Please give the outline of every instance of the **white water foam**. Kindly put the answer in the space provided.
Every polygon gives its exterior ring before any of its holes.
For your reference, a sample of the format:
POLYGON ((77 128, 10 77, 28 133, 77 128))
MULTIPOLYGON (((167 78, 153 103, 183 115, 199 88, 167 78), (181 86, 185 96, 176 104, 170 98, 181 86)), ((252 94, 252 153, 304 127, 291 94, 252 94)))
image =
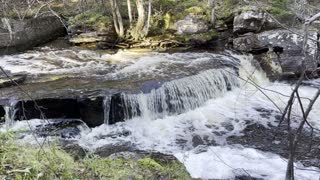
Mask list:
MULTIPOLYGON (((263 72, 260 71, 250 64, 252 57, 248 56, 235 56, 243 61, 240 70, 241 84, 239 88, 236 88, 220 97, 206 101, 203 106, 179 115, 167 116, 153 120, 141 116, 110 126, 104 125, 92 129, 90 133, 83 133, 79 141, 81 145, 89 149, 94 150, 107 144, 115 144, 125 142, 132 142, 137 148, 147 150, 153 150, 176 155, 186 166, 188 170, 194 178, 215 179, 223 179, 232 178, 238 175, 246 175, 245 171, 253 176, 268 179, 283 179, 286 166, 286 160, 275 154, 262 152, 254 149, 228 146, 225 138, 234 135, 240 136, 243 129, 250 123, 257 123, 269 128, 268 124, 277 125, 278 122, 275 116, 280 114, 286 105, 293 86, 283 83, 270 83, 263 72), (193 144, 193 140, 196 136, 207 141, 209 146, 207 151, 200 153, 195 150, 193 144), (226 163, 231 165, 234 169, 241 168, 245 170, 235 171, 229 167, 222 165, 221 161, 217 161, 218 157, 222 158, 226 163), (263 93, 250 84, 248 77, 255 83, 263 88, 263 93), (260 109, 270 111, 270 116, 262 116, 260 109), (218 143, 218 146, 210 147, 210 142, 218 143), (275 103, 280 110, 275 107, 275 103), (213 151, 217 153, 217 158, 213 151)), ((318 179, 320 175, 319 169, 311 167, 311 171, 303 171, 297 170, 296 175, 298 179, 318 179)), ((320 103, 317 101, 312 112, 310 113, 309 120, 315 127, 320 128, 319 115, 320 117, 320 103)), ((312 98, 317 89, 310 87, 304 86, 300 88, 299 92, 302 97, 312 98)), ((293 116, 298 116, 301 114, 298 104, 294 104, 293 109, 293 116)), ((309 100, 303 99, 306 108, 309 100)), ((299 163, 295 166, 303 167, 299 163)))
MULTIPOLYGON (((177 153, 176 156, 180 161, 184 163, 187 169, 190 173, 192 177, 196 178, 209 179, 213 178, 218 179, 233 179, 237 176, 245 176, 273 180, 281 180, 285 179, 286 165, 287 164, 286 160, 277 155, 270 153, 262 152, 255 149, 230 146, 218 146, 214 147, 210 147, 203 149, 199 148, 183 153, 177 153)), ((318 168, 308 168, 308 171, 301 169, 304 169, 303 165, 297 163, 296 165, 295 178, 301 180, 318 180, 320 173, 318 168)))
MULTIPOLYGON (((207 100, 199 107, 178 115, 172 115, 168 114, 153 120, 147 116, 137 116, 129 120, 112 125, 104 125, 94 128, 89 133, 87 130, 82 132, 79 141, 80 145, 90 150, 94 150, 107 144, 115 144, 125 142, 130 142, 140 149, 145 150, 154 150, 166 153, 174 154, 179 160, 185 164, 188 170, 194 178, 215 179, 219 178, 223 179, 232 178, 238 175, 250 175, 267 179, 283 179, 286 166, 286 160, 274 154, 262 152, 254 149, 235 146, 229 146, 226 141, 226 138, 232 135, 241 135, 241 131, 246 127, 248 122, 263 124, 266 128, 270 124, 277 125, 276 115, 279 115, 279 110, 275 107, 274 102, 282 111, 287 102, 293 86, 283 83, 270 83, 263 72, 251 65, 252 56, 244 56, 234 55, 235 58, 241 59, 242 65, 239 72, 241 78, 239 87, 227 92, 222 96, 207 100), (199 147, 195 149, 193 143, 193 139, 197 136, 209 142, 203 151, 199 147), (258 90, 247 81, 248 77, 264 89, 264 94, 258 90), (257 109, 264 109, 270 112, 270 116, 261 116, 261 112, 257 109), (211 142, 217 143, 217 146, 212 146, 211 142)), ((319 179, 320 174, 317 168, 309 167, 312 171, 296 171, 297 179, 319 179)), ((315 127, 320 128, 319 115, 320 117, 320 103, 317 101, 312 112, 310 113, 309 120, 315 127)), ((299 90, 300 96, 311 98, 317 90, 315 88, 304 86, 299 90)), ((300 113, 299 107, 296 103, 293 108, 294 116, 298 116, 300 113)), ((197 58, 198 62, 205 61, 204 58, 197 58)), ((303 101, 306 107, 308 101, 304 99, 303 101)), ((299 164, 295 165, 299 167, 303 166, 299 164)), ((178 59, 182 59, 177 55, 178 59)))

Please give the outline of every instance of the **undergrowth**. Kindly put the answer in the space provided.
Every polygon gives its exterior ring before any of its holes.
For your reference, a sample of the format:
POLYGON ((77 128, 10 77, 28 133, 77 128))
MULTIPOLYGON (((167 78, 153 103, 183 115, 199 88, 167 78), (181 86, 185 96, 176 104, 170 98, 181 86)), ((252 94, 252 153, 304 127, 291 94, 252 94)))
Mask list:
POLYGON ((19 180, 26 179, 44 179, 42 180, 52 179, 131 179, 191 179, 185 168, 181 163, 174 161, 164 164, 152 159, 148 157, 136 161, 131 159, 115 158, 103 158, 93 155, 89 155, 83 159, 75 161, 71 155, 60 149, 58 145, 45 146, 41 148, 25 144, 17 143, 15 133, 10 132, 8 133, 0 133, 0 179, 15 179, 19 180))

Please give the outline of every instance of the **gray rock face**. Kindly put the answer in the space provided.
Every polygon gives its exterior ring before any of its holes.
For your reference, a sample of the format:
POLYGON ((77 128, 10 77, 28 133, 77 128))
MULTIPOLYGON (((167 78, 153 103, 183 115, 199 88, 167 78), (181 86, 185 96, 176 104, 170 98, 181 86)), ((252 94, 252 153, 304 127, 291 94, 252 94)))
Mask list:
POLYGON ((258 43, 258 40, 256 35, 252 33, 248 33, 244 35, 237 38, 233 39, 233 48, 237 50, 242 51, 249 52, 253 50, 258 46, 260 46, 256 43, 258 43))
POLYGON ((2 18, 0 24, 0 54, 10 53, 31 48, 32 47, 47 42, 65 34, 65 29, 59 18, 55 16, 45 16, 23 21, 14 20, 12 19, 2 18))
POLYGON ((257 37, 261 48, 262 47, 271 46, 276 53, 279 53, 278 61, 280 61, 283 72, 296 72, 302 69, 304 65, 303 66, 303 61, 305 61, 305 65, 308 70, 312 70, 316 68, 318 63, 318 46, 316 42, 318 34, 317 32, 309 32, 309 37, 313 39, 307 41, 306 51, 304 54, 303 47, 303 43, 304 39, 303 37, 293 33, 286 30, 275 30, 273 31, 268 31, 258 34, 257 37))
POLYGON ((233 30, 235 34, 236 33, 241 34, 249 32, 259 32, 263 29, 264 30, 273 29, 278 26, 276 24, 266 13, 265 13, 254 8, 252 8, 252 9, 248 11, 244 11, 239 14, 235 16, 234 21, 234 26, 233 30))
POLYGON ((175 30, 178 31, 175 33, 180 34, 190 34, 207 32, 209 28, 207 23, 204 21, 200 19, 197 16, 189 15, 182 20, 177 21, 174 25, 175 30))
MULTIPOLYGON (((233 39, 233 44, 234 48, 241 51, 248 52, 255 54, 259 54, 266 53, 263 59, 270 59, 274 64, 278 64, 281 68, 283 73, 298 73, 305 66, 307 70, 311 71, 315 69, 319 63, 318 54, 318 46, 316 42, 318 38, 318 33, 310 31, 308 36, 314 40, 307 40, 306 52, 304 54, 303 47, 303 43, 304 39, 303 37, 293 33, 286 30, 272 30, 256 34, 249 33, 237 38, 233 39)), ((303 34, 302 32, 299 34, 303 34)))

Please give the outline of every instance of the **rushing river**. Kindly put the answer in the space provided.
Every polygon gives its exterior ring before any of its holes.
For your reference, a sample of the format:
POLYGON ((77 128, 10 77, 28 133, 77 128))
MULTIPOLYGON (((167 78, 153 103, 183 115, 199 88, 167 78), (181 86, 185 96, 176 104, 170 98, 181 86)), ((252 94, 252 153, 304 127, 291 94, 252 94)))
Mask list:
MULTIPOLYGON (((280 156, 271 152, 263 152, 250 147, 245 147, 239 144, 231 144, 227 139, 231 136, 241 136, 244 129, 251 124, 259 124, 265 127, 276 126, 279 122, 279 116, 287 104, 293 86, 283 82, 270 82, 263 71, 255 65, 253 57, 248 55, 238 55, 228 52, 217 54, 205 52, 199 53, 135 53, 122 51, 112 55, 90 51, 47 51, 46 52, 28 53, 4 57, 0 62, 0 66, 13 73, 27 73, 35 77, 47 76, 60 74, 77 77, 89 76, 115 80, 128 79, 133 82, 138 79, 153 80, 159 80, 159 87, 148 88, 144 91, 131 93, 127 91, 121 94, 124 105, 124 121, 112 125, 106 124, 90 129, 83 127, 80 135, 75 138, 81 146, 93 151, 98 148, 110 144, 130 144, 139 149, 163 152, 175 155, 187 168, 193 178, 216 179, 231 179, 238 175, 250 175, 255 177, 267 179, 284 179, 287 160, 280 156)), ((314 167, 305 167, 297 162, 296 179, 319 180, 320 170, 314 167), (300 170, 304 168, 310 170, 300 170)), ((312 98, 320 84, 320 80, 313 80, 299 89, 300 97, 312 98)), ((320 129, 320 100, 318 100, 309 116, 309 122, 315 127, 320 129)), ((297 120, 293 125, 297 125, 301 113, 298 104, 293 105, 293 115, 297 120)), ((108 122, 110 110, 107 96, 104 102, 106 118, 104 122, 108 122)), ((23 121, 12 124, 11 129, 26 128, 27 124, 23 121)), ((35 126, 42 121, 31 119, 30 123, 35 126)), ((303 98, 303 102, 307 108, 308 100, 303 98)), ((27 142, 31 136, 24 137, 27 142)))

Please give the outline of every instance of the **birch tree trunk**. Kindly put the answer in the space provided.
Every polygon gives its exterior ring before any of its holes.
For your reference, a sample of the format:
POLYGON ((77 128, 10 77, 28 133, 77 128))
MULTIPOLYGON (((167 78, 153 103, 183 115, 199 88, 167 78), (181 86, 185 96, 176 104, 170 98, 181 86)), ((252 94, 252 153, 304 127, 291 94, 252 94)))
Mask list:
POLYGON ((113 18, 114 26, 116 32, 119 37, 123 37, 124 35, 124 30, 123 23, 120 11, 117 3, 116 0, 110 0, 110 4, 112 9, 112 14, 113 18))
POLYGON ((133 19, 132 16, 131 2, 131 0, 127 0, 128 12, 130 27, 131 27, 133 19))
POLYGON ((138 16, 137 22, 132 34, 132 35, 135 40, 137 40, 144 37, 145 36, 143 30, 144 30, 145 22, 145 10, 143 4, 144 3, 143 0, 136 0, 136 4, 137 8, 138 16))
POLYGON ((148 10, 148 14, 147 21, 146 30, 145 34, 147 35, 149 31, 150 27, 150 23, 152 11, 152 0, 149 0, 148 10))

